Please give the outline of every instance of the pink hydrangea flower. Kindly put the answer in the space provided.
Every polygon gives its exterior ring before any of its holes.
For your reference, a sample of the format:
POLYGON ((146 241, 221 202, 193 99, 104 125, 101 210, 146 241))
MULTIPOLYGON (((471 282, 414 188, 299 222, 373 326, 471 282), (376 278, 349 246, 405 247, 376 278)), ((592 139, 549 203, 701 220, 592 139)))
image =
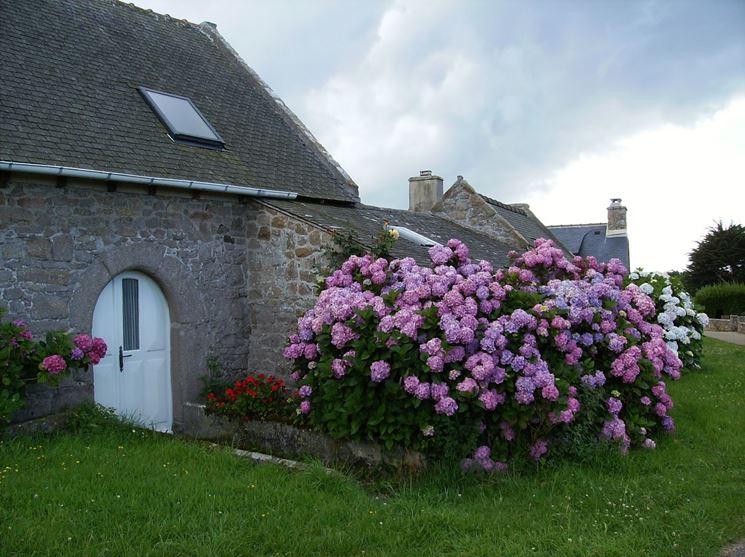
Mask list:
POLYGON ((49 374, 55 375, 60 373, 64 371, 67 367, 66 361, 62 356, 58 355, 51 355, 44 358, 42 362, 42 366, 49 374))

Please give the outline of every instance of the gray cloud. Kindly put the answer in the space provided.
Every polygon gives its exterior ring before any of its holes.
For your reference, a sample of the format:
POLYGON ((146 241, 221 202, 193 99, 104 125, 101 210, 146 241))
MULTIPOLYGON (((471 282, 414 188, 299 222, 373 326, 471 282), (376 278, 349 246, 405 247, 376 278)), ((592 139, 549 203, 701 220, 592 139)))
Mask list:
POLYGON ((585 152, 606 148, 621 136, 668 122, 689 124, 706 112, 721 106, 732 94, 745 88, 745 6, 742 2, 676 3, 584 2, 504 3, 421 2, 396 2, 383 14, 375 40, 362 60, 329 78, 325 84, 309 93, 300 111, 320 138, 358 180, 369 201, 404 206, 406 177, 421 168, 431 168, 449 178, 462 173, 481 189, 504 199, 519 199, 523 191, 542 187, 550 171, 585 152))
POLYGON ((428 167, 449 180, 462 173, 479 189, 506 201, 518 201, 528 192, 547 187, 551 172, 584 153, 603 151, 621 137, 666 123, 691 124, 745 90, 745 1, 731 0, 655 2, 611 1, 514 1, 408 0, 380 2, 336 1, 222 2, 137 0, 138 4, 194 21, 213 20, 238 52, 276 90, 358 182, 365 202, 400 207, 407 204, 406 177, 428 167))

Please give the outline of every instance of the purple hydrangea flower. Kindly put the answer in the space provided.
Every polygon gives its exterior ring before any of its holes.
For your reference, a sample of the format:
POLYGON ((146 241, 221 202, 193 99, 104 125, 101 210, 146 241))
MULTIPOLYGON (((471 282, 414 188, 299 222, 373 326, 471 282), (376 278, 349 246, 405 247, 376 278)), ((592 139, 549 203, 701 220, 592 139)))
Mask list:
POLYGON ((435 406, 435 411, 438 413, 443 414, 447 416, 452 416, 457 411, 458 407, 457 402, 453 399, 449 397, 445 396, 438 401, 435 406))
POLYGON ((389 376, 391 367, 387 362, 380 360, 372 363, 370 377, 373 382, 381 382, 389 376))

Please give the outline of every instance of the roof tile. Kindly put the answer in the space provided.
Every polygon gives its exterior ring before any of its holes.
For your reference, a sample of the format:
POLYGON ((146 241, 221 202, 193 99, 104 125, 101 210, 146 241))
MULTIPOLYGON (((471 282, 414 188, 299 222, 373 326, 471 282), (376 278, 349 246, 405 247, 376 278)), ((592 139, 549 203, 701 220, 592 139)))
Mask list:
POLYGON ((59 164, 128 173, 246 185, 270 189, 295 191, 304 197, 354 202, 359 199, 355 186, 307 136, 304 129, 279 107, 262 83, 219 36, 203 27, 112 0, 28 0, 3 3, 3 31, 0 35, 0 64, 4 76, 0 83, 0 122, 17 128, 2 127, 0 159, 45 164, 59 164), (190 97, 226 141, 226 152, 172 143, 161 123, 136 90, 138 85, 190 97), (58 146, 58 152, 69 152, 62 161, 38 147, 43 139, 58 146), (34 132, 30 137, 19 130, 34 132))

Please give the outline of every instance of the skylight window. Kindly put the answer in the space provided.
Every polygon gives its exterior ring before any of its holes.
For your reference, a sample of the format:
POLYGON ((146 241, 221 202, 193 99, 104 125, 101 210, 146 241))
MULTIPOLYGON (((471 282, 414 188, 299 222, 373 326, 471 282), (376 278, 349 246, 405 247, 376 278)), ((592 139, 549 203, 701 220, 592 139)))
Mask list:
POLYGON ((139 87, 139 91, 166 128, 175 141, 196 145, 220 148, 224 147, 224 141, 217 132, 189 98, 139 87))
POLYGON ((395 230, 399 232, 400 237, 422 246, 428 247, 439 246, 441 244, 408 228, 400 226, 388 225, 386 227, 387 230, 395 230))

